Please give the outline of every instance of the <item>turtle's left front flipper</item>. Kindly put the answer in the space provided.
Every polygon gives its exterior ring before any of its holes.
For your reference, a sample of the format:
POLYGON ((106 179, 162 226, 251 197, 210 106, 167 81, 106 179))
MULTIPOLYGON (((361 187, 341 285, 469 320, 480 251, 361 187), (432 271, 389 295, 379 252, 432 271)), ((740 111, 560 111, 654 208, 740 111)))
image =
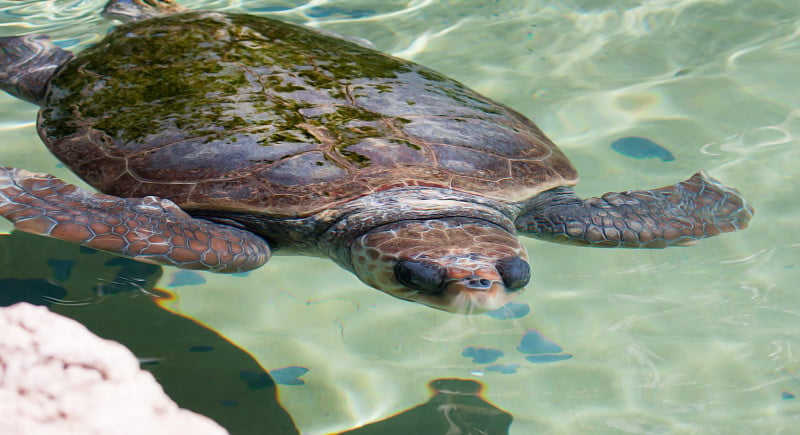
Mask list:
POLYGON ((708 176, 702 170, 687 180, 673 185, 652 190, 608 193, 599 198, 581 200, 567 188, 558 188, 544 193, 533 199, 525 211, 517 220, 517 229, 522 233, 551 241, 591 246, 660 248, 676 245, 691 245, 704 238, 746 228, 754 210, 737 191, 708 176))
POLYGON ((259 267, 268 260, 271 252, 268 243, 260 237, 247 231, 191 217, 170 201, 153 197, 125 199, 87 191, 47 174, 38 174, 15 168, 0 168, 0 214, 13 222, 18 230, 78 243, 85 246, 131 257, 137 260, 189 269, 209 270, 219 272, 241 272, 259 267))
POLYGON ((62 49, 50 42, 49 36, 32 34, 21 36, 0 37, 0 88, 12 95, 35 104, 41 105, 45 97, 50 80, 59 68, 73 57, 72 53, 62 49))

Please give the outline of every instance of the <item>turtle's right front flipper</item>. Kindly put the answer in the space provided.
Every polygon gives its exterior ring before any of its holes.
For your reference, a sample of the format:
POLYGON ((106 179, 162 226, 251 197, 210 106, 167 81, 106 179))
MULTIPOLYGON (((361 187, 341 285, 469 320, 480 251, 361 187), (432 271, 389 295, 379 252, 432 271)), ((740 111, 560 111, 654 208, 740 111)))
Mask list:
POLYGON ((259 236, 244 230, 191 217, 170 201, 152 197, 125 199, 87 191, 47 174, 38 174, 15 168, 0 168, 0 214, 13 222, 17 230, 59 239, 157 264, 221 272, 241 272, 259 267, 268 260, 271 252, 267 242, 259 236))
POLYGON ((691 245, 702 239, 723 233, 744 229, 753 215, 753 209, 737 191, 708 176, 702 170, 685 181, 657 189, 614 193, 608 193, 599 198, 580 199, 567 188, 559 188, 543 193, 532 201, 528 210, 517 219, 517 228, 521 233, 556 242, 603 247, 627 247, 660 248, 677 245, 691 245))
POLYGON ((14 96, 32 103, 39 105, 43 102, 50 80, 57 71, 59 67, 68 61, 73 57, 72 53, 62 49, 50 42, 48 37, 43 35, 25 35, 23 36, 0 37, 0 88, 14 96))

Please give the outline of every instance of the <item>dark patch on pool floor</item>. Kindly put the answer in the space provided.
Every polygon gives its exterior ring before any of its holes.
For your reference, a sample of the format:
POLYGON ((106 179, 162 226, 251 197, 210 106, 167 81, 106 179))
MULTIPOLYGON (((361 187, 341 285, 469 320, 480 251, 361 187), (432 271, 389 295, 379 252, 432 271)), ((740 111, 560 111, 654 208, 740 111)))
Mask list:
POLYGON ((43 279, 10 279, 0 279, 0 306, 9 306, 19 302, 26 302, 35 305, 48 306, 57 301, 63 300, 67 294, 67 290, 63 287, 43 279))
POLYGON ((531 355, 524 357, 529 361, 533 363, 549 363, 561 361, 566 360, 572 358, 572 354, 540 354, 536 355, 531 355))
POLYGON ((643 137, 633 136, 629 136, 618 139, 611 143, 611 148, 620 154, 633 158, 640 159, 655 158, 659 158, 663 161, 673 161, 676 159, 670 151, 651 140, 643 137))
POLYGON ((559 345, 547 339, 539 332, 535 330, 530 330, 525 333, 517 350, 522 353, 529 354, 559 353, 563 350, 559 345))
POLYGON ((198 285, 203 284, 207 282, 206 278, 200 273, 196 271, 188 270, 180 270, 173 273, 171 282, 166 287, 176 287, 194 285, 198 285))
POLYGON ((565 360, 572 358, 572 354, 563 353, 562 347, 550 340, 546 338, 539 332, 535 330, 529 330, 524 335, 517 349, 520 353, 528 354, 525 359, 533 363, 547 363, 565 360))
POLYGON ((487 366, 485 370, 489 371, 496 372, 503 374, 513 374, 517 373, 517 369, 521 366, 519 364, 511 363, 506 364, 494 364, 487 366))
POLYGON ((47 263, 52 269, 53 274, 53 278, 59 281, 67 281, 71 275, 72 267, 76 264, 76 260, 49 259, 48 258, 47 263))
POLYGON ((307 373, 310 369, 299 366, 290 366, 288 367, 271 370, 269 374, 276 384, 287 385, 304 385, 305 383, 300 377, 307 373))
POLYGON ((271 377, 267 373, 261 372, 245 371, 241 371, 239 376, 247 385, 249 389, 254 390, 259 390, 274 387, 275 383, 271 377))
POLYGON ((481 364, 493 363, 505 354, 501 350, 490 348, 482 348, 471 346, 469 346, 462 351, 461 355, 468 358, 472 358, 474 363, 481 364))

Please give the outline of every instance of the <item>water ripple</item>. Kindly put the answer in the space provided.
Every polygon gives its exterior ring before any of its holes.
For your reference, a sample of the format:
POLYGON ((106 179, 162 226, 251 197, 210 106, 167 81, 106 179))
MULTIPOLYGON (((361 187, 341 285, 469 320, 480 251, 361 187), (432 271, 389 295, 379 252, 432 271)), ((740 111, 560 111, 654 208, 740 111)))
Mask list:
POLYGON ((0 121, 0 131, 9 131, 18 129, 34 127, 36 125, 35 121, 26 120, 24 121, 0 121))

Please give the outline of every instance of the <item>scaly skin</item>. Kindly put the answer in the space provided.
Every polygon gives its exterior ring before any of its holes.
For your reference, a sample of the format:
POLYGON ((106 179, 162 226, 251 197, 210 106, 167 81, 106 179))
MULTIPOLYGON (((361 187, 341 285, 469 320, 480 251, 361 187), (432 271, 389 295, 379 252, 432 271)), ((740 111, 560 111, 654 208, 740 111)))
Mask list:
POLYGON ((252 233, 232 227, 192 218, 170 201, 152 197, 125 199, 86 191, 50 175, 32 173, 22 169, 0 168, 0 214, 13 222, 18 230, 77 243, 89 247, 124 255, 155 264, 170 265, 188 269, 200 269, 218 272, 241 272, 259 267, 269 259, 270 249, 266 241, 252 233))
POLYGON ((695 174, 687 180, 673 185, 651 190, 608 193, 599 198, 580 199, 566 189, 558 189, 548 192, 533 200, 530 209, 517 219, 517 231, 539 238, 556 242, 603 247, 661 248, 669 246, 692 245, 705 238, 746 228, 754 213, 753 209, 736 190, 721 183, 701 171, 695 174))

